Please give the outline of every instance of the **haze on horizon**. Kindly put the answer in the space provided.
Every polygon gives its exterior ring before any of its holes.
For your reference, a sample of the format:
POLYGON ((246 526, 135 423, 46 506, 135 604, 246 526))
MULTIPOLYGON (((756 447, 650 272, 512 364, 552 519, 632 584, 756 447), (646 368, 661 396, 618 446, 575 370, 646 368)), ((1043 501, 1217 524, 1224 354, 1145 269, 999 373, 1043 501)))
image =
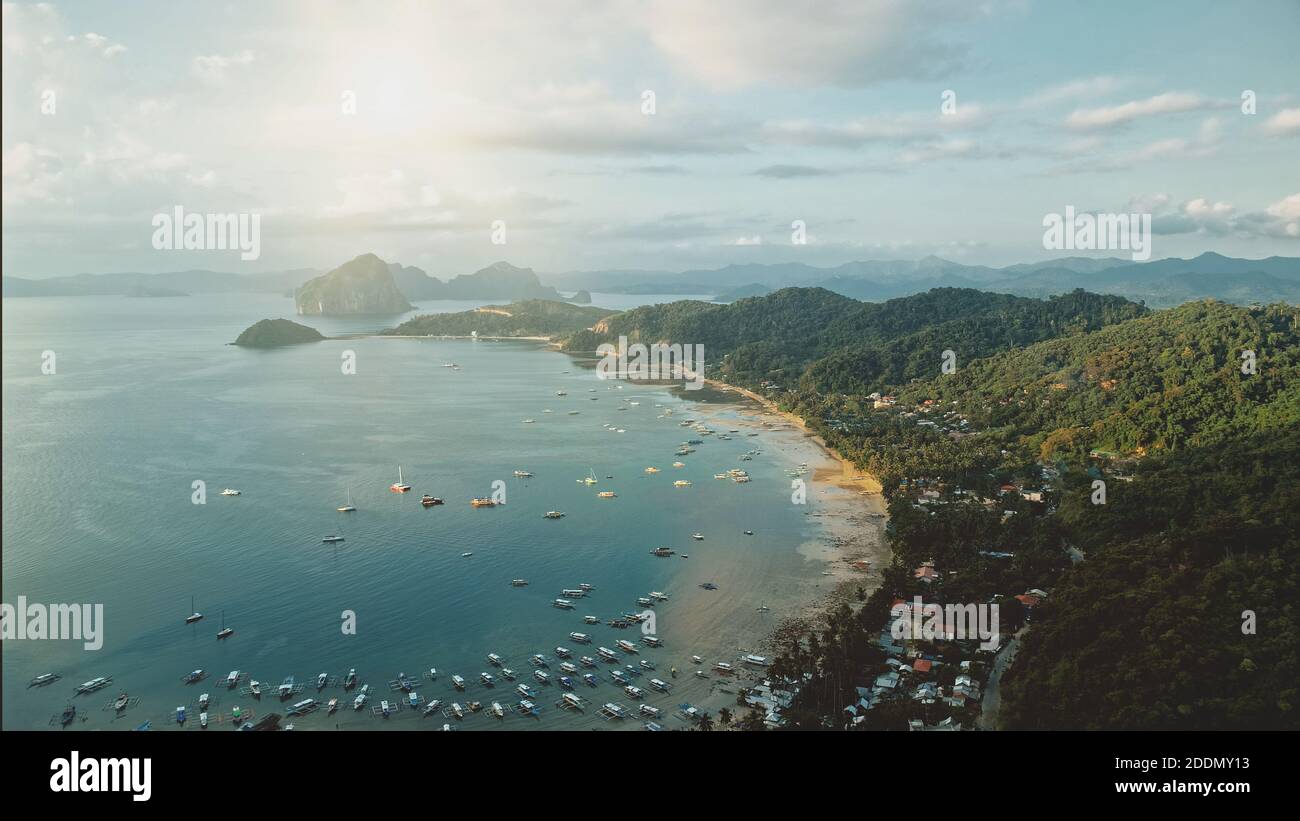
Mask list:
POLYGON ((329 269, 366 251, 447 278, 503 259, 541 271, 710 268, 735 263, 801 262, 822 267, 863 259, 917 259, 931 254, 966 264, 1003 265, 1069 255, 1042 249, 1043 216, 1065 210, 1152 213, 1155 259, 1212 252, 1241 257, 1300 256, 1300 102, 1294 45, 1300 30, 1300 4, 1274 0, 1243 9, 1209 2, 1069 5, 1026 0, 885 2, 693 2, 397 3, 304 2, 3 4, 3 273, 21 278, 122 271, 329 269), (261 255, 252 262, 231 251, 157 251, 150 219, 179 205, 189 212, 261 214, 261 255), (807 245, 790 244, 795 219, 807 225, 807 245), (495 220, 506 223, 506 245, 492 244, 495 220), (1250 42, 1250 48, 1215 49, 1225 37, 1250 42), (1254 92, 1255 114, 1242 111, 1245 91, 1254 92))

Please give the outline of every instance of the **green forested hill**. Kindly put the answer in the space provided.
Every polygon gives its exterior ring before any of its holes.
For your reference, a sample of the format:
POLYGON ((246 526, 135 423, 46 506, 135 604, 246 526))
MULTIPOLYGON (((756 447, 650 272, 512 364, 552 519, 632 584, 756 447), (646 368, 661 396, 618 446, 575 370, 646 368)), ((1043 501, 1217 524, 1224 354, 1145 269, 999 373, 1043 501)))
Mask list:
POLYGON ((1294 428, 1150 459, 1132 484, 1113 483, 1105 505, 1091 505, 1085 492, 1066 495, 1060 516, 1067 531, 1089 557, 1066 572, 1038 613, 1004 685, 1004 727, 1031 729, 1295 729, 1300 726, 1300 527, 1300 430, 1294 428), (1244 612, 1255 613, 1254 634, 1242 633, 1244 612))
POLYGON ((476 332, 482 336, 533 337, 547 337, 571 334, 598 322, 609 313, 608 309, 581 306, 550 300, 534 299, 503 305, 489 305, 474 310, 450 314, 434 314, 417 316, 383 332, 388 335, 429 336, 467 336, 476 332))

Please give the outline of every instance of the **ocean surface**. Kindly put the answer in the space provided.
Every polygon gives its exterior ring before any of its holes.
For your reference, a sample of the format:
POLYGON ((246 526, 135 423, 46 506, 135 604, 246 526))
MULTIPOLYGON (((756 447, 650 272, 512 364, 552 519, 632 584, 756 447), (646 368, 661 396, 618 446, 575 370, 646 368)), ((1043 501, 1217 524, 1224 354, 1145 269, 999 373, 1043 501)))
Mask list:
MULTIPOLYGON (((296 699, 339 697, 344 709, 292 719, 299 729, 442 726, 405 709, 387 720, 351 709, 352 696, 333 683, 318 695, 315 676, 355 670, 379 703, 400 671, 417 680, 421 699, 515 705, 520 697, 483 658, 493 651, 539 692, 540 719, 471 717, 458 726, 561 729, 608 725, 593 711, 608 700, 637 709, 600 663, 600 686, 576 688, 592 705, 583 715, 558 708, 560 688, 535 683, 527 657, 543 652, 558 677, 557 644, 585 656, 622 638, 639 644, 640 630, 582 624, 582 616, 644 611, 635 600, 653 590, 672 597, 656 607, 656 632, 666 644, 622 661, 652 660, 658 669, 634 681, 667 716, 699 686, 690 655, 736 663, 747 642, 770 629, 772 615, 759 609, 820 576, 821 566, 797 550, 819 536, 808 506, 792 505, 788 468, 806 458, 807 444, 764 431, 715 394, 599 380, 586 362, 535 343, 359 337, 263 352, 226 344, 261 317, 294 317, 287 298, 243 294, 176 298, 97 297, 3 300, 3 602, 103 603, 103 648, 88 652, 76 640, 3 642, 3 726, 46 729, 70 701, 78 705, 78 729, 129 729, 147 720, 157 729, 176 728, 175 707, 188 705, 187 730, 197 731, 197 696, 211 693, 213 729, 232 727, 228 710, 237 704, 255 717, 284 709, 271 694, 256 702, 240 693, 250 675, 271 691, 290 674, 306 688, 296 699), (569 612, 551 606, 561 590, 584 582, 595 588, 569 612), (707 419, 717 433, 742 428, 726 442, 679 426, 683 419, 707 419), (668 679, 672 664, 683 670, 672 695, 649 694, 648 678, 668 679), (74 685, 100 675, 114 678, 109 688, 72 699, 74 685), (470 498, 489 495, 503 481, 506 505, 472 509, 470 498), (755 479, 747 485, 713 479, 714 473, 743 466, 755 479), (27 681, 46 671, 63 676, 53 686, 26 688, 27 681), (119 718, 106 705, 123 691, 134 700, 119 718), (690 555, 689 560, 649 555, 659 545, 690 555), (390 493, 400 465, 411 493, 390 493), (673 453, 687 439, 704 439, 688 457, 673 453), (341 372, 344 352, 355 352, 356 374, 341 372), (54 353, 56 374, 41 374, 44 352, 54 353), (341 630, 345 610, 355 614, 355 636, 341 630), (207 680, 186 686, 181 678, 200 667, 207 680), (424 492, 445 498, 444 506, 421 507, 424 492), (231 669, 246 678, 232 691, 223 683, 231 669), (569 641, 571 630, 592 634, 591 646, 569 641), (206 483, 206 503, 193 503, 195 481, 206 483), (494 690, 478 683, 482 670, 499 676, 494 690), (470 682, 467 694, 452 690, 452 673, 470 682), (186 626, 192 597, 204 620, 186 626), (218 642, 223 617, 234 636, 218 642), (338 513, 350 493, 357 512, 338 513)), ((364 333, 395 324, 395 317, 301 319, 328 335, 364 333)), ((595 294, 597 304, 618 308, 679 298, 595 294)), ((474 303, 421 304, 421 312, 463 310, 474 303)))

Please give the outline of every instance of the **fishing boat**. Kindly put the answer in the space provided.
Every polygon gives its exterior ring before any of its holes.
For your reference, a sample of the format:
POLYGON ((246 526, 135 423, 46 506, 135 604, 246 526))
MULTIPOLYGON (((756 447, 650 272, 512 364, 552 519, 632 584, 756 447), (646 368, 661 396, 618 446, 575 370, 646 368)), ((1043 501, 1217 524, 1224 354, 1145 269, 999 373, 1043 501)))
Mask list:
POLYGON ((513 587, 523 587, 528 585, 528 581, 525 579, 518 578, 510 580, 513 587))
POLYGON ((499 702, 493 701, 490 708, 490 713, 498 719, 504 719, 504 710, 499 702))
POLYGON ((457 720, 463 719, 465 714, 464 709, 459 703, 452 703, 450 707, 452 713, 457 720))
POLYGON ((645 692, 640 688, 632 685, 624 686, 624 691, 631 699, 640 699, 644 698, 645 692))
POLYGON ((327 715, 333 714, 337 710, 338 704, 338 698, 331 698, 327 705, 327 715))
POLYGON ((363 691, 364 692, 359 693, 354 700, 354 710, 359 711, 363 708, 368 697, 368 693, 363 691))
POLYGON ((206 710, 208 706, 210 701, 210 697, 208 693, 204 693, 199 696, 198 703, 199 707, 206 710))
POLYGON ((560 676, 557 680, 560 687, 565 690, 573 690, 573 680, 568 676, 560 676))
POLYGON ((255 680, 250 680, 250 692, 254 698, 260 699, 261 695, 261 685, 259 681, 255 680))
POLYGON ((653 718, 661 716, 661 710, 651 705, 642 703, 644 704, 639 705, 639 712, 643 715, 645 715, 653 718))
POLYGON ((322 689, 326 686, 328 679, 328 674, 323 672, 318 675, 317 682, 317 687, 318 691, 322 689))
POLYGON ((120 712, 126 708, 129 702, 129 697, 126 692, 122 692, 113 703, 113 708, 116 712, 120 712))
POLYGON ((404 692, 410 692, 413 688, 413 682, 405 676, 404 672, 401 672, 396 680, 397 688, 404 692))
POLYGON ((192 597, 191 608, 192 613, 185 618, 185 624, 190 624, 198 621, 203 618, 203 614, 197 611, 194 605, 194 597, 192 597))
POLYGON ((559 519, 564 517, 565 513, 560 511, 556 511, 552 510, 554 511, 549 511, 544 514, 544 518, 551 519, 559 519))
POLYGON ((241 491, 234 489, 230 488, 226 488, 222 490, 220 495, 225 496, 237 496, 241 495, 241 491))
POLYGON ((208 725, 208 713, 205 711, 201 711, 199 716, 200 726, 201 728, 206 729, 208 725))
POLYGON ((626 715, 626 709, 620 705, 612 703, 606 703, 602 709, 606 711, 612 718, 623 719, 626 715))
POLYGON ((345 537, 341 535, 336 535, 332 536, 322 537, 322 543, 334 543, 341 542, 345 541, 345 537))
POLYGON ((501 667, 503 663, 502 657, 495 653, 489 653, 486 658, 488 662, 494 666, 501 667))
POLYGON ((615 643, 620 649, 627 653, 632 654, 639 653, 638 647, 626 640, 619 640, 615 643))
POLYGON ((283 700, 288 698, 293 693, 296 684, 294 676, 290 675, 284 679, 277 689, 279 697, 283 700))
POLYGON ((226 639, 234 632, 233 628, 226 627, 224 621, 224 609, 222 612, 222 626, 217 635, 218 640, 226 639))
POLYGON ((585 597, 587 591, 582 589, 563 589, 561 592, 561 596, 568 599, 581 598, 585 597))
POLYGON ((495 507, 498 503, 491 498, 483 497, 471 498, 471 505, 476 508, 481 507, 495 507))
POLYGON ((648 646, 653 647, 661 647, 663 643, 661 639, 655 636, 647 635, 642 638, 642 642, 648 646))
POLYGON ((592 687, 598 686, 598 681, 599 681, 595 675, 591 673, 586 673, 582 676, 585 683, 592 687))
POLYGON ((588 656, 582 656, 579 661, 583 666, 588 667, 597 667, 595 660, 588 656))
POLYGON ((344 682, 344 689, 349 690, 356 686, 357 680, 355 668, 350 668, 348 673, 345 677, 344 682))
POLYGON ((647 659, 643 659, 638 662, 640 667, 647 670, 655 670, 655 664, 647 659))
POLYGON ((461 676, 457 675, 452 675, 452 681, 453 685, 457 690, 462 691, 465 689, 465 681, 461 676))
POLYGON ((422 496, 421 501, 422 506, 427 507, 442 505, 446 502, 441 498, 426 494, 422 496))
POLYGON ((514 681, 516 678, 516 673, 512 669, 503 667, 501 670, 502 677, 509 681, 514 681))
POLYGON ((561 646, 557 646, 554 650, 555 654, 560 658, 571 658, 572 655, 569 649, 561 646))
POLYGON ((630 684, 630 681, 626 675, 626 674, 619 670, 613 670, 609 672, 612 679, 613 679, 621 685, 625 685, 630 684))
POLYGON ((480 674, 481 681, 488 687, 494 687, 496 683, 495 677, 485 671, 480 674))
POLYGON ((513 475, 517 478, 531 478, 535 475, 531 472, 522 470, 514 470, 513 475))
POLYGON ((663 681, 657 678, 651 678, 648 683, 654 689, 665 693, 669 688, 670 685, 663 681))
POLYGON ((522 696, 529 698, 536 698, 536 692, 529 685, 520 683, 515 690, 522 696))
POLYGON ((584 633, 576 632, 570 632, 569 637, 573 642, 586 644, 591 642, 590 636, 584 633))
POLYGON ((589 624, 599 624, 601 620, 597 617, 588 615, 589 616, 584 616, 584 623, 589 624))
POLYGON ((413 709, 418 706, 419 702, 419 695, 413 691, 408 694, 408 702, 409 706, 413 709))
POLYGON ((647 597, 638 597, 637 602, 640 606, 647 607, 654 607, 655 601, 647 597))
POLYGON ((391 707, 387 700, 381 700, 381 710, 383 717, 387 718, 390 714, 391 707))
POLYGON ((573 609, 574 606, 572 601, 562 598, 558 598, 553 601, 553 606, 562 609, 573 609))
POLYGON ((597 649, 598 656, 607 661, 616 661, 619 657, 611 650, 602 646, 597 649))
POLYGON ((187 674, 183 679, 184 683, 189 684, 195 683, 203 679, 205 675, 204 670, 200 669, 197 669, 187 674))
POLYGON ((355 512, 357 508, 353 505, 350 488, 349 486, 347 497, 348 497, 346 504, 335 508, 339 512, 355 512))
POLYGON ((582 711, 582 701, 577 695, 570 693, 566 693, 562 695, 562 703, 577 710, 582 711))
POLYGON ((427 704, 423 712, 426 717, 436 712, 440 707, 442 702, 438 699, 434 699, 427 704))
POLYGON ((573 663, 566 661, 560 663, 559 667, 561 671, 570 674, 577 674, 577 668, 573 663))
POLYGON ((534 666, 540 668, 547 668, 548 666, 545 657, 541 654, 535 654, 530 657, 530 663, 534 666))
POLYGON ((540 684, 548 684, 550 680, 550 675, 548 672, 541 670, 535 670, 533 676, 540 684))
POLYGON ((404 483, 402 472, 402 469, 399 465, 399 477, 398 481, 390 485, 390 491, 398 493, 405 493, 411 490, 411 485, 404 483))
POLYGON ((53 673, 46 673, 37 676, 28 682, 28 687, 39 687, 48 685, 60 679, 60 675, 53 673))
POLYGON ((76 693, 87 694, 96 691, 106 686, 111 682, 111 678, 107 677, 97 677, 79 685, 76 689, 76 693))
POLYGON ((692 539, 699 541, 699 540, 703 540, 704 537, 702 533, 692 533, 692 539))

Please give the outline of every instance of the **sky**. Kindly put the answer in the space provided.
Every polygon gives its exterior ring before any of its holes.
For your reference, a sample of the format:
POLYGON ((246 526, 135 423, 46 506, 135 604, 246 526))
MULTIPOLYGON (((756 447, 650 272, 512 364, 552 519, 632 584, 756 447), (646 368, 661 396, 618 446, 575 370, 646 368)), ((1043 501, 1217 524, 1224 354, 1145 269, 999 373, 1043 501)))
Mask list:
POLYGON ((1066 255, 1043 249, 1044 216, 1065 211, 1153 214, 1152 259, 1214 252, 1242 257, 1300 256, 1300 1, 1266 0, 1251 3, 973 0, 747 0, 372 2, 172 2, 3 4, 3 274, 30 277, 122 271, 329 269, 366 251, 447 278, 502 260, 543 272, 606 269, 680 270, 737 263, 798 261, 825 266, 866 259, 917 259, 931 254, 967 264, 1002 265, 1066 255), (230 250, 155 249, 154 216, 184 212, 258 214, 261 234, 256 260, 230 250))

